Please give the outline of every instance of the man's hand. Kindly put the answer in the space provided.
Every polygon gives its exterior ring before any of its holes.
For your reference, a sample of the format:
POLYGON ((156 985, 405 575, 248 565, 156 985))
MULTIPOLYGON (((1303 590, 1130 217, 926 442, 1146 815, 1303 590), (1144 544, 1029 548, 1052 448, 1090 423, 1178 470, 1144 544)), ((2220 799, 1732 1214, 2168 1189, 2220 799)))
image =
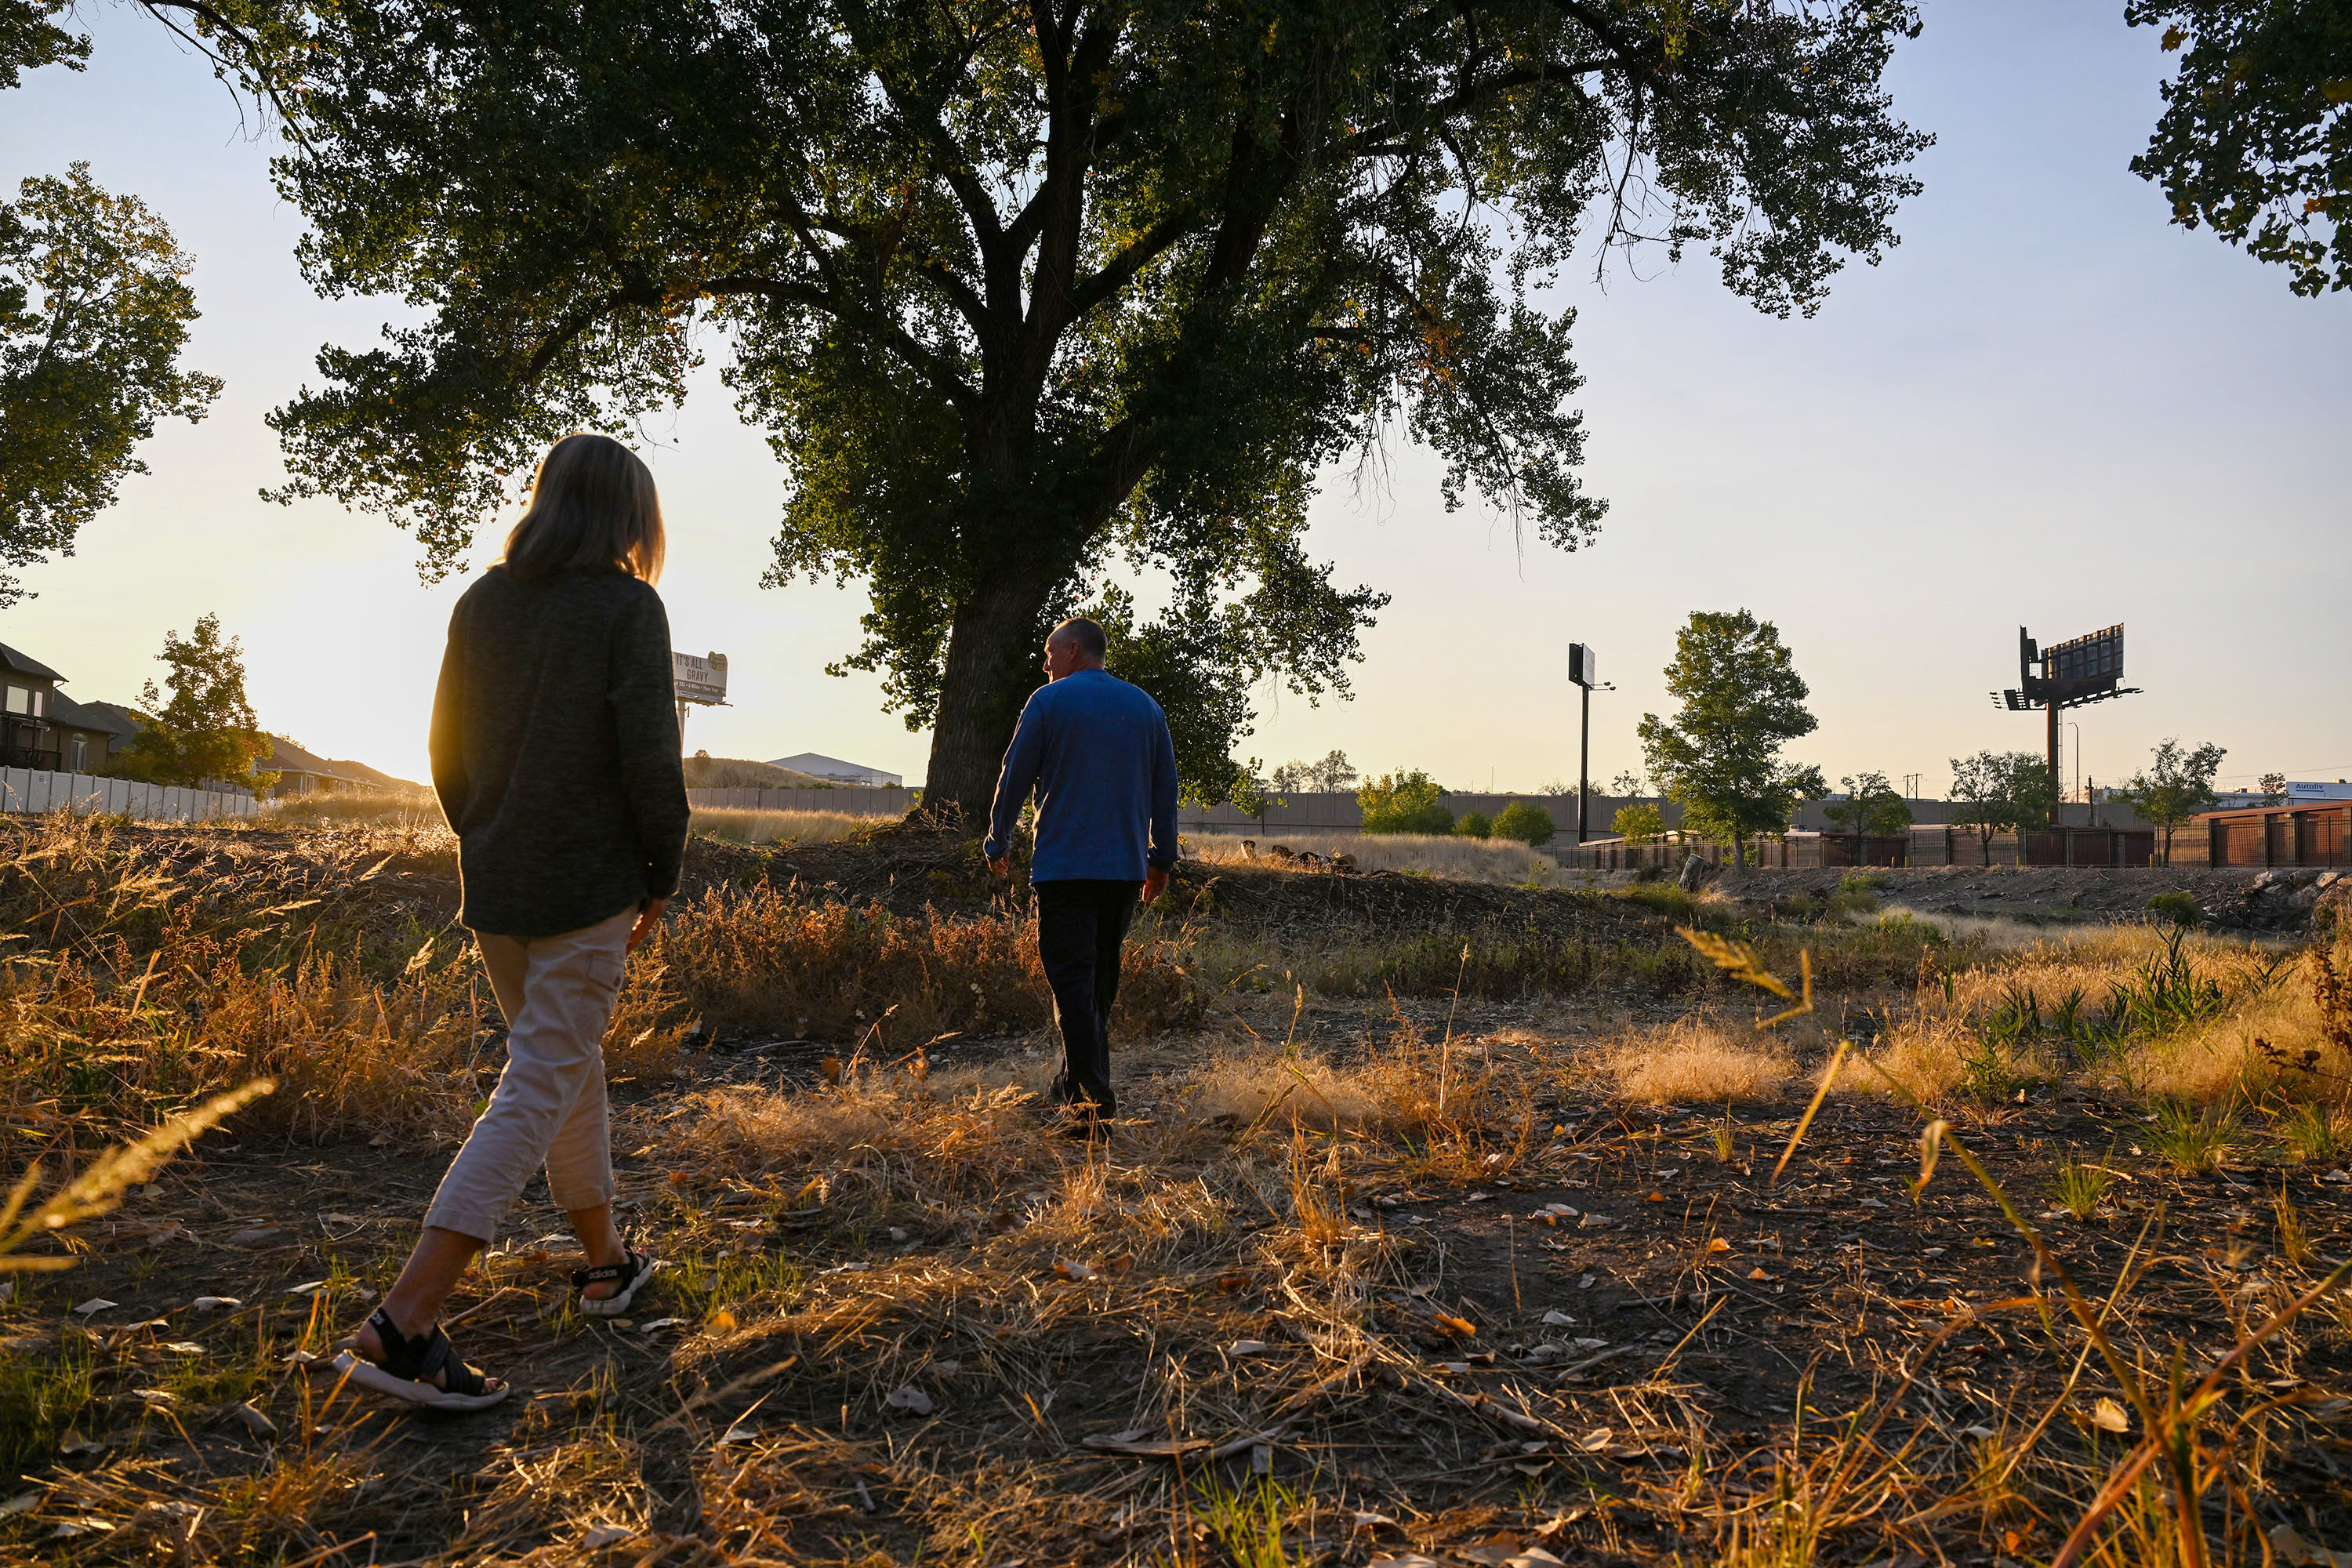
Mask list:
POLYGON ((1166 890, 1170 875, 1166 868, 1148 868, 1140 896, 1141 902, 1147 905, 1157 901, 1166 890))
POLYGON ((992 873, 1000 877, 1009 877, 1010 872, 1009 856, 1001 856, 989 859, 988 865, 992 873))
POLYGON ((667 896, 650 899, 643 904, 626 942, 626 951, 633 951, 651 935, 658 924, 669 900, 667 896))

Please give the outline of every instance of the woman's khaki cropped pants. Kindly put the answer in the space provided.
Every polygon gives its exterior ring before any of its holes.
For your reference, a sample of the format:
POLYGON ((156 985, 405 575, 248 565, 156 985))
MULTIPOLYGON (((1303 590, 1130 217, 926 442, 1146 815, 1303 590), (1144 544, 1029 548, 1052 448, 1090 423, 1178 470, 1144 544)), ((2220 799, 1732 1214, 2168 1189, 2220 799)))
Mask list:
POLYGON ((496 998, 509 1023, 508 1061, 495 1090, 436 1193, 424 1223, 488 1242, 530 1176, 544 1163, 553 1203, 569 1213, 610 1205, 614 1195, 602 1047, 624 972, 628 935, 638 914, 633 907, 591 928, 530 940, 477 933, 496 998))

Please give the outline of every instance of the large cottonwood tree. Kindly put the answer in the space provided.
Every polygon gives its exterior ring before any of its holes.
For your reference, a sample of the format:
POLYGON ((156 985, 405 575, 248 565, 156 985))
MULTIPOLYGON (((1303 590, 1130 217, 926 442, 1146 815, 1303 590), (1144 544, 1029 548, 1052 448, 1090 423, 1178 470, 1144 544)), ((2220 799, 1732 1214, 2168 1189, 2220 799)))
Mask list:
POLYGON ((1402 430, 1442 457, 1449 507, 1478 494, 1545 542, 1574 549, 1602 510, 1580 488, 1569 311, 1540 291, 1578 246, 1712 249, 1728 286, 1768 311, 1811 310, 1846 258, 1879 257, 1923 138, 1893 119, 1880 78, 1914 8, 1852 0, 226 0, 215 9, 251 40, 227 52, 293 116, 280 182, 314 226, 301 259, 324 292, 394 295, 425 317, 373 348, 323 351, 324 382, 276 414, 297 492, 382 510, 420 537, 430 572, 450 565, 550 438, 579 425, 620 431, 681 395, 688 371, 719 333, 743 415, 767 431, 791 479, 771 578, 859 580, 871 595, 864 643, 845 662, 884 672, 888 700, 936 731, 927 784, 933 801, 985 802, 1047 619, 1101 590, 1113 565, 1165 567, 1177 584, 1172 631, 1155 645, 1280 676, 1310 693, 1335 684, 1380 596, 1336 584, 1300 543, 1318 469, 1402 430))
POLYGON ((2146 152, 2132 161, 2133 171, 2160 185, 2183 227, 2208 226, 2256 258, 2287 268, 2291 289, 2307 297, 2352 287, 2352 0, 2130 0, 2126 14, 2131 24, 2161 28, 2162 47, 2180 54, 2178 74, 2161 89, 2166 106, 2146 152))

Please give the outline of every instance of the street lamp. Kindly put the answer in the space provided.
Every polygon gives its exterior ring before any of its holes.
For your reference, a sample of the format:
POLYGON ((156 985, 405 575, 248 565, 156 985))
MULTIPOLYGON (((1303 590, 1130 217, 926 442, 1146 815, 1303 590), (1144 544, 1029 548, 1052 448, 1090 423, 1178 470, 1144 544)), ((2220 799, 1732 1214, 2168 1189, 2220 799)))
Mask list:
POLYGON ((1580 775, 1577 842, 1580 846, 1589 839, 1589 769, 1590 701, 1592 689, 1614 690, 1614 686, 1598 682, 1593 651, 1587 644, 1572 643, 1570 649, 1569 674, 1570 680, 1581 689, 1581 714, 1580 752, 1580 775))

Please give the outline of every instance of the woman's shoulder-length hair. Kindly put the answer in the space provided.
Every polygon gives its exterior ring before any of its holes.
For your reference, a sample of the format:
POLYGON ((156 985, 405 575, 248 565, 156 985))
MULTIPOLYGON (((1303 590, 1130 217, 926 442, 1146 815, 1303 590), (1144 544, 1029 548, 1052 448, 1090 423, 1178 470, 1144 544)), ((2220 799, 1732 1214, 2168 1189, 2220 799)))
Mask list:
POLYGON ((650 584, 658 580, 667 544, 656 482, 646 464, 620 442, 601 435, 581 432, 559 439, 540 462, 526 510, 506 539, 502 563, 510 578, 528 580, 578 570, 620 570, 650 584))

